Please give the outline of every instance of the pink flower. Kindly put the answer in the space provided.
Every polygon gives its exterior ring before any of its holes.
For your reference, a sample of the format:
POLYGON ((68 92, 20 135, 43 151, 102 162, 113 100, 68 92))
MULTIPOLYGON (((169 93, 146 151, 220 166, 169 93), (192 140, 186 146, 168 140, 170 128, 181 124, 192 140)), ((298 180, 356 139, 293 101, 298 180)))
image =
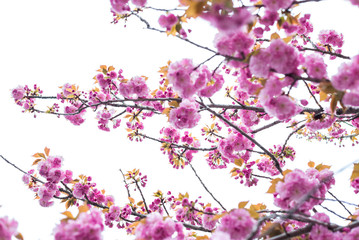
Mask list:
POLYGON ((277 76, 270 76, 265 83, 265 84, 264 88, 261 91, 259 95, 259 100, 260 98, 261 102, 265 102, 271 98, 278 96, 282 93, 282 87, 286 86, 285 85, 285 82, 281 81, 277 76))
POLYGON ((263 17, 260 18, 259 22, 267 27, 264 29, 267 31, 269 30, 269 26, 272 26, 276 21, 279 17, 279 15, 277 11, 273 11, 266 9, 263 17))
POLYGON ((212 77, 212 81, 215 81, 213 85, 208 85, 207 83, 207 86, 203 88, 199 91, 198 95, 204 97, 211 97, 217 92, 221 89, 224 83, 224 79, 222 75, 215 73, 212 77))
POLYGON ((200 114, 198 113, 198 109, 199 107, 197 103, 192 100, 184 99, 180 104, 178 108, 171 110, 169 117, 169 120, 172 125, 179 129, 188 128, 192 128, 196 126, 200 119, 200 114))
POLYGON ((355 228, 351 230, 348 234, 344 235, 345 236, 341 239, 346 240, 355 240, 359 239, 359 228, 355 228))
POLYGON ((132 89, 133 94, 136 94, 138 98, 143 98, 147 97, 149 90, 146 84, 145 78, 136 76, 131 79, 129 83, 132 89))
POLYGON ((170 64, 168 71, 167 78, 168 76, 169 82, 174 85, 173 86, 174 90, 178 91, 180 96, 184 98, 189 98, 195 94, 196 90, 193 86, 193 83, 191 79, 191 74, 193 71, 194 67, 191 59, 184 59, 179 62, 177 62, 170 64))
MULTIPOLYGON (((210 229, 210 230, 214 229, 218 221, 219 220, 213 217, 216 215, 203 214, 202 221, 203 219, 203 225, 206 229, 210 229)), ((209 213, 213 213, 213 212, 212 208, 208 207, 206 207, 204 211, 204 212, 209 213)))
POLYGON ((359 0, 350 0, 350 2, 354 5, 359 6, 359 0))
POLYGON ((132 95, 133 91, 132 87, 131 86, 127 81, 127 83, 123 82, 121 82, 119 88, 120 86, 120 94, 124 97, 128 98, 132 95))
POLYGON ((63 161, 63 158, 60 156, 49 156, 47 159, 47 160, 51 165, 52 168, 61 168, 61 165, 63 161))
MULTIPOLYGON (((76 125, 80 125, 85 121, 83 117, 83 116, 86 111, 87 110, 83 110, 78 114, 71 115, 67 115, 64 117, 72 123, 72 124, 76 125)), ((77 112, 78 112, 78 107, 72 106, 66 106, 64 110, 65 113, 70 114, 77 112)))
POLYGON ((357 93, 348 92, 346 93, 345 94, 343 98, 343 104, 347 106, 359 107, 359 94, 357 93))
POLYGON ((295 48, 291 46, 286 44, 283 40, 279 39, 274 39, 271 43, 267 50, 269 52, 270 56, 270 68, 274 69, 276 72, 284 74, 288 74, 294 72, 297 68, 299 64, 298 56, 298 52, 295 48))
POLYGON ((264 0, 262 1, 266 8, 272 11, 276 11, 282 8, 282 9, 286 9, 286 8, 290 7, 293 1, 294 0, 264 0))
POLYGON ((6 216, 1 218, 0 219, 0 239, 3 240, 11 240, 13 236, 17 233, 17 229, 18 225, 17 221, 8 219, 8 217, 6 216))
POLYGON ((160 26, 167 29, 167 31, 170 31, 173 26, 178 22, 178 18, 173 14, 171 13, 166 16, 167 15, 161 15, 159 19, 159 22, 160 26))
POLYGON ((274 202, 275 205, 284 209, 289 209, 293 207, 301 207, 296 205, 300 203, 301 199, 307 195, 310 191, 318 186, 319 182, 318 180, 312 178, 308 178, 303 171, 297 169, 292 172, 288 173, 285 177, 284 182, 278 182, 276 186, 276 191, 278 194, 274 202))
POLYGON ((246 33, 242 31, 237 31, 235 32, 226 32, 224 33, 222 32, 216 35, 215 39, 215 43, 214 43, 220 53, 223 54, 237 57, 242 58, 248 54, 251 50, 255 42, 253 38, 251 37, 246 33))
POLYGON ((332 30, 321 30, 319 34, 319 41, 324 45, 328 44, 339 47, 340 48, 342 47, 344 42, 343 39, 343 35, 341 34, 339 35, 336 31, 332 30))
POLYGON ((202 14, 202 17, 207 20, 218 29, 221 31, 228 31, 237 30, 241 28, 243 26, 249 23, 252 19, 252 14, 245 8, 238 8, 234 9, 232 14, 223 14, 224 10, 227 10, 226 7, 219 4, 214 4, 210 11, 207 12, 202 14))
POLYGON ((283 182, 278 182, 276 186, 276 191, 274 203, 275 205, 284 209, 290 209, 296 206, 299 211, 306 213, 314 207, 314 206, 323 202, 321 199, 325 198, 325 194, 334 183, 333 172, 328 170, 323 170, 319 172, 317 169, 311 168, 304 173, 302 170, 296 169, 286 175, 283 182), (311 194, 314 198, 310 198, 307 194, 311 194), (304 201, 303 201, 305 197, 309 197, 304 201))
POLYGON ((321 79, 323 78, 327 78, 327 69, 326 71, 327 66, 325 63, 323 58, 317 54, 312 54, 310 55, 305 57, 305 61, 303 65, 303 66, 307 68, 307 72, 310 77, 321 79))
POLYGON ((329 128, 336 120, 336 118, 328 115, 323 118, 322 117, 318 119, 313 119, 306 123, 306 127, 312 131, 314 131, 322 129, 329 128))
POLYGON ((147 2, 147 0, 131 0, 133 4, 139 7, 144 7, 147 2))
POLYGON ((12 97, 13 97, 15 101, 17 101, 23 98, 25 93, 24 87, 20 86, 18 86, 18 87, 12 90, 12 97))
POLYGON ((265 78, 267 78, 269 74, 271 60, 271 56, 269 52, 264 49, 260 49, 258 53, 254 55, 250 58, 249 67, 251 73, 258 77, 265 78))
POLYGON ((126 83, 127 82, 121 82, 120 85, 120 94, 127 98, 134 98, 132 97, 139 98, 144 98, 148 96, 149 89, 146 83, 145 78, 136 76, 131 79, 131 80, 126 83))
POLYGON ((177 240, 184 240, 183 228, 180 223, 175 223, 172 219, 168 218, 164 219, 159 213, 155 212, 148 215, 145 220, 140 223, 136 229, 136 239, 140 240, 163 240, 172 239, 171 236, 175 233, 177 233, 177 240))
POLYGON ((64 84, 62 87, 64 97, 67 97, 72 96, 78 94, 76 86, 68 83, 64 84))
MULTIPOLYGON (((315 224, 312 228, 310 234, 311 239, 321 240, 334 239, 334 232, 333 232, 326 227, 321 225, 315 224)), ((330 223, 330 219, 329 218, 326 214, 322 213, 316 213, 313 217, 313 218, 326 223, 330 223)))
POLYGON ((217 235, 216 239, 218 239, 219 232, 226 233, 231 237, 227 238, 226 234, 224 234, 224 239, 239 240, 245 239, 249 233, 251 233, 253 227, 256 222, 245 209, 235 209, 229 212, 229 214, 221 218, 221 223, 217 228, 215 232, 216 236, 217 235))
POLYGON ((74 186, 73 193, 74 197, 82 199, 80 198, 82 198, 89 192, 90 186, 87 184, 76 183, 74 186))
POLYGON ((263 105, 265 111, 271 115, 276 117, 280 120, 286 120, 298 114, 301 110, 300 106, 299 108, 288 96, 283 95, 278 97, 270 99, 269 101, 264 104, 263 105))
POLYGON ((48 174, 47 181, 55 183, 57 183, 64 179, 65 177, 64 173, 60 169, 52 168, 49 172, 48 174))
POLYGON ((359 92, 359 55, 356 55, 356 56, 352 58, 352 62, 348 63, 344 63, 340 66, 337 74, 332 77, 332 83, 335 88, 339 90, 352 90, 358 92, 359 92))
POLYGON ((264 31, 263 28, 259 27, 256 28, 255 29, 254 27, 253 32, 256 38, 262 38, 263 36, 264 31))
POLYGON ((130 0, 110 0, 110 1, 112 8, 113 11, 120 14, 126 11, 129 11, 130 9, 128 5, 128 1, 130 0))
POLYGON ((101 234, 104 229, 104 226, 102 222, 101 212, 93 209, 88 213, 81 213, 79 217, 75 220, 70 220, 61 222, 54 230, 55 240, 62 240, 67 239, 72 240, 101 240, 102 238, 101 234))

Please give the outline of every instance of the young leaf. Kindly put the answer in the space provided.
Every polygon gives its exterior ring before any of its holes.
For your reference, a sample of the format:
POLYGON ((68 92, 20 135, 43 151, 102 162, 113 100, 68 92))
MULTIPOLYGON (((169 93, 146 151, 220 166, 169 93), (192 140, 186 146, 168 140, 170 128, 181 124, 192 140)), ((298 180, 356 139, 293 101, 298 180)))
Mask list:
POLYGON ((239 210, 240 208, 244 208, 248 203, 250 201, 242 201, 244 202, 240 202, 238 205, 239 210))
POLYGON ((69 219, 75 219, 70 211, 66 211, 62 213, 60 213, 66 216, 68 220, 69 219))
POLYGON ((45 151, 46 156, 49 156, 50 149, 46 147, 45 147, 44 151, 45 151))
POLYGON ((359 177, 359 163, 355 163, 354 166, 352 174, 350 178, 350 181, 352 181, 357 178, 359 177))
POLYGON ((310 168, 314 168, 315 164, 313 161, 309 161, 308 164, 308 165, 310 168))
POLYGON ((20 240, 24 240, 24 239, 21 233, 18 233, 15 237, 15 238, 20 240))
POLYGON ((128 197, 128 198, 132 204, 136 201, 131 197, 128 197))

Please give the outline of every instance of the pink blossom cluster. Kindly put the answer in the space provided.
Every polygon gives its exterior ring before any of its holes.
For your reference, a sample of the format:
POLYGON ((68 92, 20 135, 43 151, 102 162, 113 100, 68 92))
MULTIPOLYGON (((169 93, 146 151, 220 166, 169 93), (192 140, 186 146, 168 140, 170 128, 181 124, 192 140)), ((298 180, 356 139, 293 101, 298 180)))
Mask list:
POLYGON ((318 37, 321 44, 322 43, 324 45, 330 45, 335 46, 340 48, 342 47, 344 42, 343 40, 343 36, 342 34, 338 34, 336 31, 332 30, 321 30, 318 37))
POLYGON ((97 112, 98 126, 98 128, 104 131, 110 131, 110 129, 108 125, 110 121, 113 123, 113 127, 114 129, 120 126, 121 120, 122 119, 112 119, 114 116, 115 112, 113 109, 109 110, 106 108, 104 108, 104 109, 97 112))
POLYGON ((346 240, 354 240, 359 239, 359 228, 355 228, 351 229, 351 231, 343 236, 340 236, 343 238, 339 238, 335 239, 335 240, 339 239, 337 240, 341 239, 346 240))
POLYGON ((278 12, 276 11, 272 11, 268 9, 266 9, 263 16, 259 19, 259 22, 263 25, 265 26, 265 31, 269 31, 270 29, 269 27, 271 26, 278 20, 279 16, 278 12))
POLYGON ((248 187, 256 186, 258 182, 258 178, 254 177, 253 174, 253 166, 257 163, 254 161, 248 161, 249 157, 249 151, 247 151, 243 159, 245 163, 241 169, 239 168, 236 169, 236 171, 232 171, 232 174, 236 173, 235 179, 240 179, 240 184, 243 184, 248 187))
POLYGON ((64 113, 68 115, 65 115, 65 118, 75 125, 80 125, 85 121, 84 116, 84 115, 86 112, 86 110, 85 109, 81 109, 79 108, 83 107, 80 102, 74 102, 73 105, 67 106, 64 109, 64 113))
POLYGON ((277 76, 271 75, 266 81, 264 87, 258 96, 265 111, 271 116, 277 117, 280 120, 286 120, 291 118, 299 113, 302 109, 294 103, 292 99, 288 96, 282 95, 282 88, 289 85, 292 80, 290 78, 286 78, 282 82, 277 76))
POLYGON ((27 98, 30 97, 34 97, 39 96, 44 92, 35 84, 33 88, 34 89, 29 88, 26 84, 25 87, 19 86, 17 88, 13 89, 11 93, 17 105, 22 106, 25 110, 23 111, 31 111, 35 104, 35 99, 33 98, 27 98))
POLYGON ((102 222, 101 212, 93 209, 87 213, 82 212, 76 220, 62 221, 54 230, 55 240, 101 240, 102 238, 101 234, 104 229, 104 226, 102 222))
MULTIPOLYGON (((61 181, 68 183, 72 181, 72 172, 68 170, 64 171, 60 169, 63 161, 63 158, 59 156, 48 156, 46 160, 43 160, 38 163, 38 170, 39 174, 47 180, 47 182, 38 188, 33 186, 32 190, 35 191, 40 198, 40 205, 44 207, 48 207, 54 205, 52 200, 53 196, 60 196, 59 186, 57 184, 61 181)), ((29 184, 30 182, 30 177, 27 173, 23 178, 24 183, 29 184)), ((35 171, 31 170, 30 169, 29 174, 31 174, 35 171)))
POLYGON ((241 121, 245 126, 250 127, 251 127, 258 124, 260 120, 257 113, 255 111, 243 110, 239 110, 238 112, 239 118, 240 116, 241 121))
POLYGON ((252 14, 245 8, 228 8, 225 3, 217 2, 210 7, 209 10, 201 14, 201 17, 208 21, 215 27, 220 31, 231 31, 240 29, 244 26, 252 21, 252 14))
POLYGON ((178 18, 173 14, 171 13, 167 15, 161 15, 158 20, 161 27, 166 28, 167 31, 170 31, 173 26, 178 22, 178 18))
POLYGON ((140 143, 143 139, 144 138, 140 138, 142 137, 135 132, 137 132, 144 129, 144 126, 142 122, 141 122, 135 121, 137 122, 126 122, 126 126, 128 127, 128 130, 132 130, 133 132, 128 134, 128 138, 132 141, 135 140, 136 142, 140 141, 140 143))
POLYGON ((256 223, 256 221, 250 216, 249 212, 243 209, 234 209, 229 212, 229 214, 221 218, 220 224, 210 239, 214 240, 244 240, 251 232, 256 223))
POLYGON ((18 225, 17 221, 9 219, 7 216, 0 218, 0 239, 3 240, 10 240, 14 238, 11 238, 17 234, 17 229, 18 225))
POLYGON ((299 64, 298 52, 295 48, 291 46, 286 44, 282 39, 276 39, 271 42, 270 46, 266 49, 262 49, 256 54, 251 57, 249 67, 251 73, 258 77, 267 78, 269 75, 271 69, 277 72, 277 73, 288 74, 296 72, 299 64))
POLYGON ((85 197, 85 195, 87 195, 89 191, 92 186, 90 183, 83 184, 81 183, 75 183, 73 189, 73 193, 74 197, 79 198, 81 199, 85 197))
MULTIPOLYGON (((129 5, 129 0, 110 0, 111 5, 112 7, 112 11, 118 14, 122 14, 127 12, 131 10, 130 6, 129 5)), ((138 7, 144 7, 147 2, 147 0, 131 0, 132 4, 133 4, 138 7)))
POLYGON ((351 185, 355 190, 354 191, 356 195, 359 191, 359 178, 355 178, 355 179, 351 181, 351 185))
POLYGON ((198 102, 197 104, 194 100, 184 99, 183 99, 178 108, 172 109, 169 116, 169 121, 174 127, 178 129, 191 128, 195 127, 198 123, 200 119, 200 114, 198 113, 199 107, 198 102))
POLYGON ((183 144, 185 149, 186 146, 193 147, 199 147, 200 145, 199 141, 193 137, 191 135, 188 131, 185 131, 182 138, 178 130, 172 127, 167 127, 162 129, 161 129, 160 133, 165 135, 159 140, 166 142, 162 145, 161 150, 163 153, 168 155, 170 163, 176 168, 183 167, 192 161, 193 155, 198 150, 193 150, 187 149, 184 153, 183 148, 177 147, 172 147, 171 143, 178 145, 183 144), (186 158, 184 159, 181 158, 186 158))
POLYGON ((230 162, 234 162, 234 160, 240 158, 244 154, 239 154, 238 152, 244 151, 250 149, 254 147, 252 142, 250 141, 240 133, 230 133, 228 137, 220 140, 218 144, 218 149, 222 156, 222 158, 227 158, 230 162))
POLYGON ((222 156, 218 149, 216 149, 214 150, 209 152, 207 157, 206 160, 211 169, 220 169, 227 168, 227 164, 229 164, 229 160, 227 158, 223 157, 222 156))
POLYGON ((219 74, 214 74, 213 77, 207 66, 203 65, 196 69, 196 71, 191 59, 184 59, 180 61, 170 64, 167 76, 175 91, 177 91, 180 97, 186 98, 190 98, 197 93, 201 96, 210 97, 216 92, 220 90, 224 82, 223 77, 219 74), (213 79, 214 84, 211 84, 213 79))
MULTIPOLYGON (((202 220, 201 215, 198 210, 197 211, 196 205, 200 205, 203 209, 204 203, 199 202, 199 199, 195 199, 194 201, 190 201, 187 197, 185 197, 181 199, 177 199, 173 202, 172 207, 175 207, 176 215, 176 220, 180 222, 188 222, 192 224, 193 225, 202 225, 202 220)), ((217 212, 218 209, 212 209, 216 212, 217 212)))
POLYGON ((336 120, 336 117, 332 116, 328 114, 324 114, 317 117, 314 115, 313 119, 308 120, 307 124, 306 122, 306 126, 309 130, 313 131, 317 131, 317 130, 329 128, 336 120))
POLYGON ((130 8, 128 4, 129 0, 110 0, 111 5, 112 7, 112 11, 114 11, 114 12, 119 14, 123 13, 127 11, 130 11, 130 8))
POLYGON ((327 169, 320 171, 312 168, 304 172, 298 169, 296 169, 286 175, 283 182, 281 181, 277 183, 274 203, 277 206, 283 209, 288 210, 294 208, 301 212, 306 212, 310 210, 316 205, 322 203, 326 193, 334 183, 333 172, 327 169), (310 196, 314 196, 316 198, 311 198, 310 196))
MULTIPOLYGON (((324 240, 328 239, 335 240, 342 240, 343 238, 343 234, 340 232, 334 232, 330 230, 326 227, 322 225, 316 224, 312 227, 312 228, 310 232, 310 239, 315 240, 324 240)), ((326 223, 330 223, 330 219, 329 218, 326 214, 317 212, 313 217, 315 219, 320 221, 321 222, 326 223)))
MULTIPOLYGON (((292 147, 288 146, 285 147, 283 151, 281 150, 283 149, 281 145, 275 145, 273 151, 273 149, 269 149, 270 152, 275 156, 278 161, 281 168, 285 167, 285 159, 289 159, 292 161, 294 160, 296 152, 295 151, 292 147)), ((259 160, 257 163, 258 170, 269 174, 272 176, 278 175, 280 173, 278 169, 276 168, 272 159, 267 156, 259 160)))
POLYGON ((293 117, 299 113, 303 110, 292 101, 289 96, 281 95, 281 96, 271 99, 263 105, 264 108, 267 113, 278 118, 280 120, 287 120, 293 117))
POLYGON ((25 96, 25 91, 24 87, 20 86, 18 86, 18 87, 12 90, 12 96, 17 104, 19 103, 21 99, 25 96))
POLYGON ((244 60, 244 59, 251 51, 253 47, 255 42, 253 38, 248 35, 247 33, 240 31, 234 31, 232 32, 221 32, 216 35, 214 40, 214 44, 218 50, 218 52, 224 55, 226 55, 236 57, 244 60))
POLYGON ((216 226, 218 222, 218 219, 215 217, 218 212, 218 209, 216 208, 206 207, 204 210, 204 214, 202 215, 202 219, 203 225, 206 229, 213 230, 216 226))
POLYGON ((240 98, 244 97, 242 101, 247 99, 248 97, 248 95, 253 95, 257 93, 258 93, 263 86, 259 83, 257 81, 253 81, 252 75, 248 69, 248 68, 243 69, 243 68, 238 72, 240 73, 237 79, 237 80, 239 84, 237 87, 238 91, 242 92, 240 94, 240 98))
POLYGON ((149 90, 144 77, 140 77, 136 76, 137 77, 133 77, 130 81, 126 82, 121 82, 119 88, 120 86, 120 91, 121 95, 127 98, 145 98, 148 96, 149 90))
POLYGON ((262 0, 263 3, 266 7, 268 9, 271 11, 275 12, 279 10, 280 9, 286 9, 291 6, 291 5, 293 2, 293 0, 262 0))
MULTIPOLYGON (((132 210, 130 206, 129 205, 125 205, 125 207, 121 208, 118 206, 112 205, 111 207, 110 205, 109 211, 105 213, 105 225, 111 228, 113 227, 113 221, 120 222, 121 218, 123 219, 127 219, 130 215, 132 212, 132 210)), ((117 225, 118 228, 123 228, 124 226, 119 223, 117 225)))
POLYGON ((297 31, 298 34, 304 35, 308 35, 308 34, 313 32, 313 26, 309 21, 309 20, 311 16, 310 14, 304 14, 304 16, 299 19, 299 29, 297 31))
POLYGON ((171 239, 182 240, 184 239, 183 227, 181 223, 176 223, 169 218, 165 218, 158 213, 155 212, 150 214, 140 223, 136 229, 135 236, 136 234, 136 239, 140 240, 167 240, 171 239))
POLYGON ((359 6, 359 0, 350 0, 350 2, 354 5, 359 6))
POLYGON ((95 77, 99 84, 102 90, 106 91, 107 90, 115 90, 117 86, 117 82, 114 81, 119 77, 117 73, 114 71, 110 71, 112 72, 109 72, 105 75, 102 73, 97 74, 96 77, 95 77))
POLYGON ((306 69, 307 74, 311 77, 314 78, 320 79, 327 78, 327 69, 326 71, 327 66, 324 61, 324 60, 320 55, 316 54, 311 54, 307 56, 306 55, 303 65, 306 69))
POLYGON ((62 91, 60 94, 61 97, 68 98, 72 98, 76 96, 79 96, 80 94, 80 92, 78 91, 76 86, 68 83, 65 84, 61 87, 62 91))
POLYGON ((343 102, 346 105, 351 106, 355 106, 355 107, 359 106, 359 55, 357 55, 353 57, 351 62, 347 63, 342 63, 342 64, 339 69, 337 74, 332 77, 332 83, 333 85, 336 89, 344 91, 348 90, 351 92, 348 92, 344 95, 343 102))

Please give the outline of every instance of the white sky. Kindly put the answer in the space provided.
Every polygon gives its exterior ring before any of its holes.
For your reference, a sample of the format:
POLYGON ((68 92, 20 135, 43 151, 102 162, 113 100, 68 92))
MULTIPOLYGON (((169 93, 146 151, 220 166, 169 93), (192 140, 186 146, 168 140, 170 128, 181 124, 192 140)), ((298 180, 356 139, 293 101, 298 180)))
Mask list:
MULTIPOLYGON (((112 26, 109 1, 81 0, 50 1, 46 0, 18 0, 16 1, 0 1, 0 63, 1 75, 0 102, 2 110, 0 121, 0 154, 24 170, 30 169, 33 159, 30 155, 43 150, 45 146, 50 148, 52 154, 63 156, 65 160, 64 169, 71 169, 75 175, 83 174, 92 176, 100 188, 105 188, 108 193, 114 195, 117 205, 124 206, 127 197, 118 168, 127 171, 139 167, 148 177, 148 186, 144 191, 150 202, 153 191, 160 189, 164 192, 170 190, 174 193, 189 191, 191 197, 203 196, 204 201, 213 202, 189 169, 175 171, 168 163, 167 157, 161 154, 158 144, 148 141, 141 143, 133 143, 126 139, 123 127, 109 133, 98 130, 95 115, 88 111, 86 115, 87 119, 81 127, 73 126, 69 121, 51 116, 39 115, 35 120, 31 114, 23 114, 10 97, 11 89, 20 85, 39 83, 45 95, 53 95, 64 83, 76 83, 84 90, 92 88, 92 79, 100 65, 104 64, 123 69, 125 78, 140 75, 151 76, 150 80, 157 84, 159 67, 165 65, 168 60, 175 61, 185 57, 192 58, 198 63, 209 57, 208 53, 173 38, 143 29, 143 25, 136 20, 128 22, 125 29, 122 23, 112 26)), ((8 215, 19 222, 19 230, 26 239, 50 239, 52 230, 62 217, 59 213, 65 210, 64 205, 56 205, 51 208, 41 208, 37 200, 33 200, 34 194, 21 183, 22 173, 0 160, 0 216, 8 215)), ((343 53, 351 56, 359 54, 357 24, 359 20, 359 8, 352 6, 346 1, 326 1, 325 3, 304 5, 303 12, 312 12, 312 21, 317 32, 321 29, 334 29, 344 34, 345 42, 343 53)), ((258 195, 249 197, 253 190, 244 187, 229 177, 229 169, 224 170, 210 171, 200 152, 195 158, 193 164, 210 189, 228 209, 235 208, 238 202, 252 199, 254 203, 266 201, 273 202, 270 195, 258 195)), ((297 160, 292 168, 304 165, 309 161, 335 163, 334 170, 357 159, 357 147, 346 147, 345 152, 331 144, 322 144, 314 145, 301 140, 292 139, 289 144, 297 148, 297 160)), ((283 144, 286 133, 278 134, 278 127, 259 137, 264 146, 270 147, 274 144, 283 144)), ((347 188, 350 170, 337 175, 343 179, 333 192, 343 197, 343 185, 348 193, 345 198, 352 201, 358 197, 351 194, 352 189, 347 188)), ((212 39, 206 28, 193 28, 195 35, 191 38, 205 45, 212 47, 212 39)), ((161 126, 154 120, 145 121, 146 133, 152 136, 159 136, 158 131, 166 121, 162 118, 161 126)), ((104 239, 131 239, 117 229, 105 232, 104 239)), ((256 192, 264 192, 269 185, 262 180, 263 186, 256 188, 256 192)), ((158 1, 153 1, 157 6, 161 6, 158 1)))

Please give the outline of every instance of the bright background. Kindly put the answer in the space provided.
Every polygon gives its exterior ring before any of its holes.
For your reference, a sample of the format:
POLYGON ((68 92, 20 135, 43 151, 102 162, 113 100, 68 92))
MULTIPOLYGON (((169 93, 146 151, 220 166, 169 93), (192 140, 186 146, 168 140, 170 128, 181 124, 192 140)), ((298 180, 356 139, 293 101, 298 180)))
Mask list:
MULTIPOLYGON (((35 118, 30 114, 23 114, 11 98, 11 90, 19 85, 32 85, 36 83, 44 90, 44 95, 54 95, 59 91, 58 87, 66 83, 76 83, 83 90, 92 89, 93 78, 100 65, 112 65, 117 69, 122 68, 126 78, 138 75, 150 76, 150 81, 156 86, 159 80, 158 67, 165 65, 168 60, 175 61, 186 57, 192 58, 197 64, 210 56, 208 53, 172 37, 143 29, 144 25, 136 19, 129 20, 125 29, 122 22, 116 25, 110 24, 112 20, 109 1, 81 0, 50 1, 46 0, 0 1, 0 64, 1 74, 0 105, 2 109, 0 121, 0 154, 24 170, 29 170, 33 161, 32 155, 37 152, 42 152, 45 146, 51 148, 51 154, 64 156, 65 162, 63 168, 72 170, 75 176, 81 174, 90 175, 100 188, 104 188, 108 194, 114 195, 117 204, 121 206, 126 203, 127 196, 119 169, 124 171, 139 167, 148 177, 148 186, 143 190, 149 204, 152 199, 152 193, 159 189, 166 193, 169 189, 175 194, 189 192, 191 200, 201 195, 204 202, 213 202, 189 168, 182 170, 175 170, 168 163, 168 158, 160 153, 159 144, 147 140, 141 143, 134 143, 127 140, 123 122, 120 128, 109 133, 98 129, 94 114, 88 110, 85 123, 79 127, 62 118, 58 119, 54 116, 40 115, 35 118)), ((50 208, 41 208, 32 191, 27 190, 21 180, 22 173, 0 160, 0 216, 6 215, 19 221, 18 229, 26 239, 51 239, 52 230, 62 217, 59 213, 65 211, 64 205, 57 204, 50 208)), ((312 22, 316 31, 311 36, 316 37, 320 29, 333 29, 344 34, 345 42, 342 53, 351 56, 359 53, 357 42, 359 35, 356 25, 359 21, 359 8, 350 5, 349 1, 328 0, 320 3, 307 3, 297 10, 306 13, 312 13, 312 22)), ((203 153, 197 153, 194 158, 193 165, 208 187, 227 209, 235 208, 238 202, 249 200, 271 204, 272 195, 264 194, 269 184, 261 179, 258 187, 249 189, 230 178, 228 173, 230 169, 211 171, 204 160, 203 153), (253 195, 254 191, 261 194, 253 195)), ((297 150, 297 159, 294 164, 288 164, 289 169, 305 165, 311 160, 320 163, 332 164, 334 172, 358 159, 356 147, 351 147, 349 141, 344 149, 330 144, 313 142, 309 143, 302 139, 292 139, 288 143, 297 150)), ((331 191, 342 199, 354 202, 357 198, 348 187, 351 167, 337 175, 337 186, 331 191)), ((283 132, 278 126, 257 136, 265 147, 271 147, 275 144, 283 144, 289 131, 283 132)), ((202 23, 192 28, 193 34, 190 39, 212 48, 213 29, 209 31, 207 24, 202 23)), ((159 136, 159 129, 167 124, 166 118, 145 120, 145 132, 151 136, 159 136)), ((113 229, 105 231, 104 239, 132 239, 121 231, 113 229)), ((169 0, 149 2, 150 6, 165 7, 169 0)), ((338 212, 342 211, 339 205, 323 204, 338 212)), ((332 75, 336 72, 339 61, 328 70, 332 75)), ((221 59, 215 59, 212 64, 216 65, 221 59)), ((74 215, 78 212, 73 208, 74 215)))

